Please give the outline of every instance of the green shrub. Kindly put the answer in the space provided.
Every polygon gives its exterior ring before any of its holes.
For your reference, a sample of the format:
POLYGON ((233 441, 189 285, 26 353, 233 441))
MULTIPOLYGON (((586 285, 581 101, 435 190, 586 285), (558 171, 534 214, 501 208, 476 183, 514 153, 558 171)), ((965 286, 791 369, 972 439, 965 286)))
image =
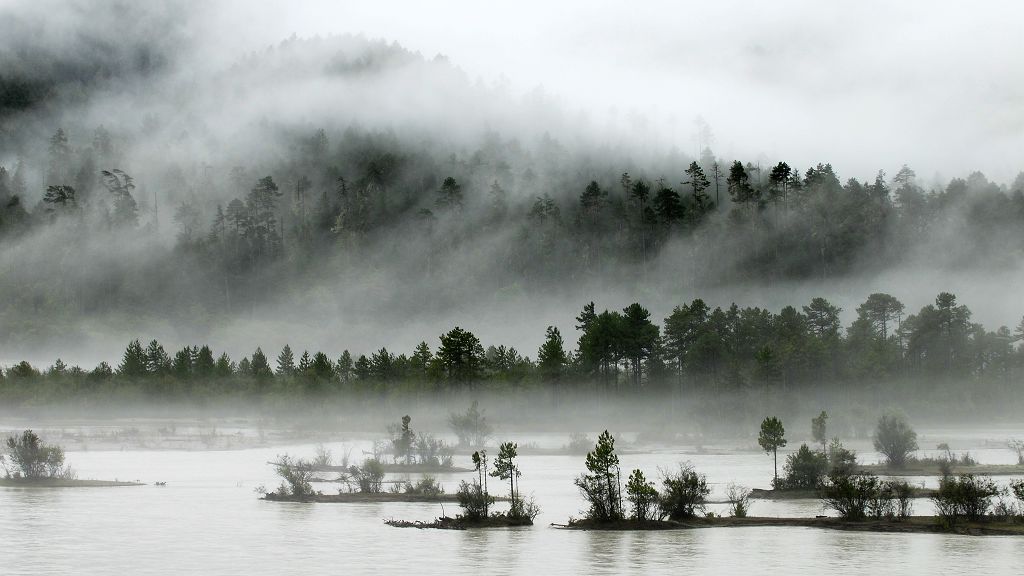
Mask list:
POLYGON ((852 474, 855 470, 857 463, 855 452, 844 447, 837 437, 832 439, 827 452, 829 473, 852 474))
POLYGON ((456 494, 459 505, 463 510, 463 517, 468 520, 477 521, 487 518, 489 508, 494 502, 494 498, 484 491, 482 486, 478 483, 469 483, 461 480, 458 492, 456 494))
POLYGON ((426 475, 414 484, 410 482, 405 484, 404 491, 407 494, 429 496, 438 496, 444 494, 444 489, 433 476, 426 475))
POLYGON ((681 464, 678 471, 671 473, 666 473, 663 479, 663 489, 659 503, 662 516, 677 521, 695 517, 698 511, 703 512, 705 508, 705 499, 710 493, 705 476, 696 472, 690 464, 681 464))
POLYGON ((28 479, 61 478, 71 478, 75 476, 72 470, 64 466, 65 456, 61 447, 47 445, 31 430, 25 430, 20 436, 16 435, 6 438, 7 457, 0 456, 0 463, 4 466, 7 477, 22 477, 28 479), (7 467, 8 459, 13 466, 13 471, 7 467))
POLYGON ((727 497, 730 504, 730 509, 732 516, 740 518, 746 517, 748 513, 751 490, 745 487, 730 483, 727 487, 727 497))
POLYGON ((941 479, 938 491, 932 498, 938 515, 948 524, 952 525, 961 520, 977 521, 984 517, 992 506, 992 498, 1000 494, 999 490, 991 479, 986 477, 977 477, 971 474, 963 474, 958 477, 948 476, 941 479))
POLYGON ((832 473, 821 494, 825 506, 837 512, 841 518, 848 520, 860 520, 866 517, 869 500, 878 488, 878 478, 872 475, 864 474, 849 474, 832 473))
POLYGON ((274 465, 276 473, 283 481, 276 492, 278 496, 306 497, 312 495, 313 491, 310 481, 314 475, 314 466, 310 461, 298 458, 293 458, 286 454, 278 458, 274 465))
POLYGON ((902 468, 905 464, 909 455, 918 449, 916 432, 911 428, 902 415, 894 414, 885 414, 878 420, 873 441, 875 448, 886 457, 889 466, 896 468, 902 468))
POLYGON ((382 490, 385 473, 383 464, 377 459, 371 458, 364 461, 363 466, 350 468, 350 473, 357 483, 360 492, 369 493, 380 493, 382 490))
POLYGON ((784 469, 785 476, 777 481, 773 481, 774 487, 778 489, 816 489, 821 486, 828 469, 828 459, 824 454, 811 450, 806 444, 802 444, 798 451, 788 456, 784 469))

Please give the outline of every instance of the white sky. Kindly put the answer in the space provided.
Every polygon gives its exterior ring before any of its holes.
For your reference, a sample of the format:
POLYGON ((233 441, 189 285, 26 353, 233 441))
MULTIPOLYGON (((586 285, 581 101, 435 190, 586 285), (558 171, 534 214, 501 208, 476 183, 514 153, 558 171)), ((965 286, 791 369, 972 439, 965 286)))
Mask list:
POLYGON ((997 181, 1010 181, 1024 165, 1024 2, 636 2, 534 1, 362 2, 229 0, 222 8, 221 41, 228 52, 274 43, 292 34, 364 33, 367 37, 394 40, 429 57, 442 52, 471 76, 491 83, 505 77, 513 89, 524 93, 540 85, 571 108, 585 110, 594 122, 623 121, 637 113, 645 116, 661 140, 693 154, 695 117, 705 118, 716 136, 715 151, 725 157, 784 159, 801 168, 820 161, 832 162, 842 177, 872 178, 879 167, 892 174, 905 162, 923 178, 959 176, 978 168, 997 181))

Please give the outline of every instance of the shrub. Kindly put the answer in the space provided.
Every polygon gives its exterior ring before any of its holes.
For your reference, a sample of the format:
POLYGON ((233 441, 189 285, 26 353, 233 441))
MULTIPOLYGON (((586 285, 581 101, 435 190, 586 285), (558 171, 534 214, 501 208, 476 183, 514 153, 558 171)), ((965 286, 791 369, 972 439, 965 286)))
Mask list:
POLYGON ((453 453, 450 447, 446 446, 443 440, 436 439, 431 434, 420 434, 416 439, 414 443, 416 455, 419 463, 437 467, 451 467, 453 464, 453 453))
POLYGON ((359 467, 353 467, 349 470, 359 486, 360 492, 371 493, 380 493, 382 490, 385 473, 383 465, 379 460, 371 458, 364 461, 363 465, 359 467))
POLYGON ((832 439, 827 452, 829 473, 835 473, 849 475, 853 473, 857 464, 855 452, 844 447, 837 437, 832 439))
POLYGON ((938 491, 932 498, 936 508, 937 515, 941 517, 946 523, 951 525, 962 519, 973 521, 980 520, 989 510, 992 505, 991 499, 1000 493, 994 482, 988 477, 977 477, 971 474, 963 474, 958 477, 948 476, 941 479, 938 491))
POLYGON ((494 501, 494 498, 484 491, 480 484, 475 482, 471 484, 465 481, 461 481, 458 492, 456 494, 459 505, 463 510, 463 517, 468 520, 479 521, 488 517, 488 510, 494 501))
POLYGON ((1009 487, 1010 491, 1018 501, 1024 504, 1024 480, 1017 480, 1011 482, 1009 487))
POLYGON ((414 484, 410 482, 405 484, 404 491, 407 494, 430 496, 437 496, 444 494, 444 490, 434 477, 426 475, 414 484))
MULTIPOLYGON (((539 515, 540 509, 532 496, 528 499, 519 498, 519 512, 518 519, 528 519, 531 524, 535 518, 539 515)), ((517 518, 514 515, 513 518, 517 518)))
POLYGON ((905 481, 897 481, 893 480, 886 483, 894 505, 894 511, 897 518, 901 519, 909 517, 912 512, 912 499, 916 491, 915 488, 905 481))
POLYGON ((773 483, 776 489, 815 489, 821 486, 828 469, 828 461, 826 455, 811 450, 806 444, 802 444, 798 451, 788 456, 784 469, 785 477, 773 483))
POLYGON ((705 499, 710 493, 705 476, 696 472, 690 464, 681 464, 678 471, 671 473, 665 473, 663 480, 663 490, 659 503, 662 516, 676 521, 695 517, 698 511, 703 512, 705 508, 705 499))
POLYGON ((881 484, 877 476, 866 474, 853 474, 831 473, 822 491, 822 498, 825 506, 837 512, 841 518, 848 520, 863 520, 867 515, 869 503, 875 496, 879 490, 881 484))
POLYGON ((631 474, 626 485, 627 500, 631 503, 633 510, 633 518, 642 521, 652 519, 654 513, 658 504, 659 494, 653 482, 648 482, 640 469, 634 469, 631 474))
POLYGON ((918 449, 916 432, 910 427, 903 416, 894 414, 886 414, 879 419, 873 440, 875 449, 882 453, 886 458, 889 466, 896 468, 902 468, 905 464, 910 453, 918 449))
POLYGON ((332 452, 321 443, 316 446, 316 454, 312 462, 313 465, 318 468, 323 468, 330 467, 333 463, 333 457, 332 452))
POLYGON ((1018 465, 1024 465, 1024 441, 1017 439, 1009 440, 1007 444, 1010 449, 1016 452, 1018 465))
POLYGON ((746 517, 749 511, 749 505, 751 490, 743 486, 730 483, 727 487, 727 497, 730 504, 730 509, 732 516, 740 518, 746 517))
POLYGON ((310 482, 314 475, 314 467, 311 462, 303 459, 292 458, 286 454, 279 457, 275 464, 275 472, 283 480, 277 491, 278 496, 306 497, 312 495, 313 491, 310 482))
POLYGON ((451 428, 457 437, 459 446, 468 447, 473 446, 482 448, 493 432, 493 428, 487 421, 484 411, 479 410, 478 403, 475 399, 465 413, 459 414, 454 413, 450 414, 448 419, 451 428))
POLYGON ((75 477, 73 471, 64 465, 65 457, 62 447, 46 445, 32 430, 25 430, 20 436, 16 435, 6 438, 7 459, 0 456, 0 463, 4 466, 7 477, 22 477, 28 479, 61 478, 70 478, 75 477), (7 466, 8 459, 14 467, 14 474, 7 466))

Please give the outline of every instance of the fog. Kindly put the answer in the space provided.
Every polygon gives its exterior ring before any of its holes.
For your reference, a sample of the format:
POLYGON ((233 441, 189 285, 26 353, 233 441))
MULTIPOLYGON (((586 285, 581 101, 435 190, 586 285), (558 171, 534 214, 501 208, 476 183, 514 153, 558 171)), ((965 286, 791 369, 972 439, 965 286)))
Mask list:
POLYGON ((933 2, 473 2, 0 0, 0 534, 0 573, 355 573, 763 573, 1002 573, 1024 560, 1012 537, 1024 534, 1024 298, 1024 37, 1024 4, 933 2))
MULTIPOLYGON (((586 301, 615 310, 639 300, 659 322, 673 307, 698 297, 715 306, 763 306, 775 311, 823 295, 841 308, 844 327, 870 292, 891 292, 915 312, 944 290, 956 293, 985 327, 1014 326, 1023 311, 1009 288, 1021 285, 1020 238, 1011 224, 965 223, 956 210, 899 246, 900 258, 879 263, 869 242, 851 251, 841 269, 765 275, 747 269, 761 245, 781 236, 754 234, 747 243, 721 230, 731 220, 722 212, 708 217, 700 244, 687 235, 667 239, 643 262, 610 259, 586 273, 566 269, 578 194, 594 179, 615 199, 621 172, 679 187, 683 169, 707 147, 725 164, 735 158, 767 168, 782 159, 801 170, 830 161, 841 182, 911 165, 921 191, 944 190, 950 180, 980 170, 989 178, 971 190, 1013 195, 1021 145, 1020 77, 999 72, 1018 68, 1024 51, 1014 28, 1017 7, 965 11, 954 3, 748 6, 666 3, 495 7, 467 3, 342 6, 327 2, 193 5, 171 1, 134 7, 115 2, 15 2, 4 6, 4 76, 52 82, 36 102, 6 109, 0 122, 0 163, 13 176, 20 162, 32 227, 4 238, 0 254, 5 333, 0 362, 115 362, 129 339, 159 339, 171 348, 204 341, 237 357, 258 346, 365 353, 384 346, 404 352, 458 324, 471 330, 487 345, 509 344, 532 357, 550 324, 575 342, 574 318, 586 301), (311 176, 310 205, 342 175, 356 186, 369 156, 392 150, 404 162, 387 183, 374 231, 359 246, 295 257, 229 278, 223 263, 183 250, 174 211, 184 202, 199 211, 197 237, 205 235, 217 210, 265 175, 273 176, 283 193, 277 212, 285 254, 297 243, 295 182, 299 175, 311 176), (137 231, 104 229, 107 192, 93 180, 80 229, 64 214, 51 223, 40 198, 55 178, 47 142, 58 127, 67 131, 71 153, 64 180, 118 167, 136 178, 137 231), (508 188, 510 211, 525 214, 534 198, 548 193, 560 206, 565 235, 556 237, 551 261, 531 269, 531 251, 516 261, 508 247, 543 235, 518 223, 485 225, 490 180, 508 188), (457 218, 438 213, 430 232, 417 224, 416 211, 432 205, 434 190, 450 174, 462 181, 467 205, 457 218), (330 160, 310 161, 303 147, 319 128, 328 137, 330 160), (102 126, 112 136, 109 152, 97 152, 93 131, 102 126)), ((801 217, 779 215, 775 225, 795 226, 801 217)))

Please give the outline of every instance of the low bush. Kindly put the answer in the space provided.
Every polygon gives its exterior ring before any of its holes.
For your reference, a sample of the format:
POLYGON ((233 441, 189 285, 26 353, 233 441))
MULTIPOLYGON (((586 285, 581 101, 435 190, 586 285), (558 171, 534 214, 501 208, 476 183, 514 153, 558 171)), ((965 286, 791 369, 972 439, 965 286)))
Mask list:
POLYGON ((49 478, 62 478, 69 479, 74 478, 75 474, 70 468, 65 466, 65 457, 63 449, 58 446, 47 445, 31 430, 25 430, 22 434, 8 437, 5 442, 6 450, 6 458, 0 453, 0 465, 4 466, 7 477, 23 478, 33 480, 49 478), (11 468, 7 466, 9 460, 11 468))
POLYGON ((824 454, 811 450, 806 444, 802 444, 796 452, 787 456, 783 477, 773 482, 775 488, 780 490, 807 489, 816 489, 820 487, 828 470, 828 459, 824 454))
POLYGON ((740 518, 746 517, 749 512, 751 489, 731 483, 727 487, 727 496, 730 506, 730 511, 732 516, 740 518))
POLYGON ((938 491, 932 498, 935 505, 937 515, 946 523, 952 525, 961 520, 978 521, 986 515, 992 506, 992 498, 1000 494, 1000 491, 992 480, 986 477, 977 477, 971 474, 963 474, 959 476, 948 476, 941 479, 938 491))
POLYGON ((479 521, 487 518, 489 508, 494 502, 494 498, 485 491, 479 483, 471 483, 462 481, 456 494, 459 505, 463 510, 463 517, 472 521, 479 521))
POLYGON ((690 464, 681 464, 676 472, 664 473, 663 483, 663 490, 660 497, 659 505, 662 516, 677 521, 695 517, 697 513, 705 511, 705 499, 711 493, 705 476, 696 472, 690 464))
POLYGON ((293 458, 286 454, 278 457, 275 463, 275 471, 282 481, 276 492, 277 496, 307 497, 314 493, 310 482, 314 475, 314 467, 311 461, 298 458, 293 458))
POLYGON ((892 519, 902 519, 908 517, 911 512, 914 489, 906 481, 882 481, 876 476, 869 474, 845 474, 833 471, 822 490, 822 498, 825 506, 837 512, 841 518, 848 520, 862 520, 869 517, 877 519, 887 518, 892 519))

